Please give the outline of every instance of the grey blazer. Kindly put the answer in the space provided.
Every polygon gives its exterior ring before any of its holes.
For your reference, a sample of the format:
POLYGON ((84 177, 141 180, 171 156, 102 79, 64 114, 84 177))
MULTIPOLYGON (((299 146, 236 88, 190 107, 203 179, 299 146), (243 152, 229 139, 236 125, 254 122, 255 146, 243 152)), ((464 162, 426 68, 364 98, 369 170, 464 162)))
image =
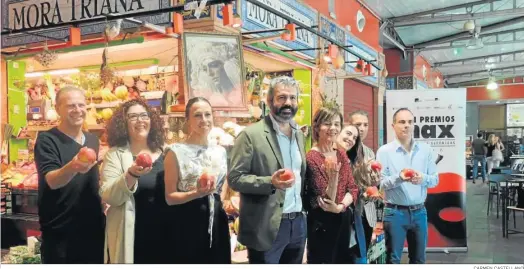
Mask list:
MULTIPOLYGON (((277 235, 280 226, 285 196, 285 190, 274 190, 271 180, 272 173, 283 168, 283 160, 276 134, 269 116, 247 128, 238 135, 231 153, 231 160, 228 181, 230 187, 240 193, 240 223, 238 240, 247 247, 260 251, 266 251, 270 249, 277 235)), ((304 188, 306 165, 303 132, 295 131, 302 159, 301 176, 303 180, 301 191, 303 195, 304 188)))

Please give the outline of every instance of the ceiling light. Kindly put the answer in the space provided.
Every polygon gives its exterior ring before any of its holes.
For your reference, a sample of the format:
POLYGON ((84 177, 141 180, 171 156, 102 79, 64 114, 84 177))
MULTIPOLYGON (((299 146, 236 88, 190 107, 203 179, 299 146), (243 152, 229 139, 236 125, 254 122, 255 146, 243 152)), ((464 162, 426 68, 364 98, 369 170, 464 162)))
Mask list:
POLYGON ((466 46, 466 48, 471 50, 480 49, 484 47, 484 45, 481 38, 480 38, 478 33, 475 33, 471 39, 468 42, 466 46))
POLYGON ((485 64, 485 68, 489 70, 490 69, 492 69, 496 67, 495 63, 487 63, 489 64, 485 64))
POLYGON ((487 89, 490 90, 494 90, 498 89, 498 85, 493 77, 492 76, 489 80, 488 84, 486 86, 487 89))
POLYGON ((475 21, 473 20, 468 20, 468 21, 464 23, 463 29, 466 31, 468 31, 472 32, 475 28, 475 21))

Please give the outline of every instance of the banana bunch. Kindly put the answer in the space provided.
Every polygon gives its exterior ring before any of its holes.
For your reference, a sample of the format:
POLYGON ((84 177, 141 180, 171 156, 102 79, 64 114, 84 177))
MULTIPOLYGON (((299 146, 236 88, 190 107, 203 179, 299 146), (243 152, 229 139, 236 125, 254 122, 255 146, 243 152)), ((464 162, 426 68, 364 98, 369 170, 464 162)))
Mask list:
POLYGON ((104 89, 100 91, 101 96, 104 101, 109 102, 117 101, 118 99, 119 98, 108 89, 104 89))

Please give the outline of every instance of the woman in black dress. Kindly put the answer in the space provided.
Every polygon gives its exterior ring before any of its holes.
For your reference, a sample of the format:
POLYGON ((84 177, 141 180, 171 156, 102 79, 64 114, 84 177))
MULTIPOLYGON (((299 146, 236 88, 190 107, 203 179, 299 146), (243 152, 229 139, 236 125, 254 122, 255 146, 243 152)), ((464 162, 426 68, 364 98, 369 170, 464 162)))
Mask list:
POLYGON ((175 143, 168 148, 164 162, 165 176, 165 198, 168 204, 173 206, 169 209, 173 227, 170 231, 169 239, 171 246, 169 252, 174 263, 195 264, 222 264, 231 263, 231 256, 230 237, 227 216, 223 208, 219 194, 227 172, 227 157, 226 150, 220 146, 211 146, 208 142, 208 135, 213 126, 212 107, 206 99, 199 97, 188 100, 185 113, 186 118, 185 133, 189 135, 184 143, 175 143))
POLYGON ((167 259, 165 234, 168 227, 165 224, 165 211, 167 207, 163 194, 163 156, 164 138, 163 122, 158 113, 150 108, 144 100, 139 99, 126 102, 117 109, 107 126, 108 143, 111 148, 106 154, 101 174, 102 179, 100 192, 103 200, 110 206, 107 214, 106 237, 106 263, 137 263, 141 264, 164 263, 167 259), (135 158, 143 154, 150 155, 152 163, 150 167, 135 158))

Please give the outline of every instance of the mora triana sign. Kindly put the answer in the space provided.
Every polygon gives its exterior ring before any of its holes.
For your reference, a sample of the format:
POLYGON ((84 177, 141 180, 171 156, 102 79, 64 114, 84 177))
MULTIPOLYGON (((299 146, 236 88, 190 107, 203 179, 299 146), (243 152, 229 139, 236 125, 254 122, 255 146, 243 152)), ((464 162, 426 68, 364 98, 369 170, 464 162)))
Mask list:
POLYGON ((58 25, 67 22, 81 21, 88 19, 116 13, 125 14, 140 12, 158 9, 160 8, 160 0, 29 0, 27 1, 16 2, 8 4, 9 29, 15 30, 24 29, 31 29, 37 27, 51 25, 58 25))

